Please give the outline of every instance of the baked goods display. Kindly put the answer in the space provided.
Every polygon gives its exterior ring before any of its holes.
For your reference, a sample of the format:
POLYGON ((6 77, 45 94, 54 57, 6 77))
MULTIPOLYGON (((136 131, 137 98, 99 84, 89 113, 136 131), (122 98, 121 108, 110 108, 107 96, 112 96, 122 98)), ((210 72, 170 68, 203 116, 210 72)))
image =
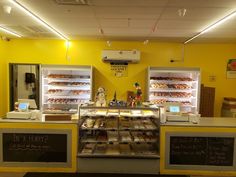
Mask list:
POLYGON ((50 74, 46 76, 48 77, 46 78, 60 79, 68 79, 75 78, 88 79, 91 77, 89 76, 78 75, 64 74, 50 74))
POLYGON ((84 82, 52 82, 48 83, 48 85, 57 86, 83 86, 90 85, 90 83, 84 82))
POLYGON ((157 153, 157 149, 154 148, 156 147, 150 144, 135 144, 137 143, 131 144, 117 144, 119 143, 112 144, 108 144, 102 143, 98 144, 92 143, 89 143, 85 144, 81 151, 82 154, 87 155, 92 155, 90 154, 97 155, 148 155, 154 155, 157 153))
POLYGON ((195 81, 191 78, 187 77, 150 77, 151 80, 158 80, 156 81, 161 80, 176 81, 195 81))
POLYGON ((118 140, 118 132, 116 131, 107 131, 108 141, 113 142, 119 141, 118 140))
POLYGON ((105 131, 99 131, 97 137, 97 141, 100 142, 107 142, 108 141, 107 132, 105 131))
POLYGON ((159 134, 158 132, 159 118, 157 113, 157 109, 150 108, 140 109, 127 109, 121 108, 121 110, 118 108, 113 108, 109 109, 97 107, 83 106, 87 108, 85 110, 82 105, 80 112, 93 112, 93 115, 85 114, 80 114, 80 140, 79 140, 82 145, 80 146, 79 155, 87 157, 106 156, 123 156, 132 157, 139 156, 144 157, 147 155, 158 155, 159 134), (151 148, 153 146, 156 148, 154 153, 151 148), (150 150, 151 149, 151 152, 147 152, 150 150), (87 144, 92 144, 90 146, 87 144), (122 115, 119 114, 122 112, 122 115))
POLYGON ((129 121, 131 120, 124 118, 126 117, 120 117, 119 124, 119 128, 122 129, 129 129, 131 127, 132 123, 132 122, 129 121))
POLYGON ((200 80, 201 74, 199 68, 178 68, 166 67, 168 68, 162 67, 149 67, 148 72, 148 96, 147 100, 151 103, 157 106, 166 106, 171 104, 171 102, 180 103, 181 109, 181 113, 194 113, 199 111, 200 80))
POLYGON ((94 126, 95 120, 91 118, 87 118, 89 119, 86 119, 83 123, 81 127, 84 128, 92 128, 94 126))
POLYGON ((191 88, 191 86, 186 84, 173 84, 159 83, 154 83, 150 84, 150 87, 153 89, 176 89, 180 90, 189 89, 191 88))
POLYGON ((94 154, 104 154, 106 152, 107 146, 106 144, 96 144, 95 151, 94 149, 94 154))
MULTIPOLYGON (((167 99, 154 99, 156 100, 152 100, 151 103, 155 104, 159 104, 157 105, 162 104, 163 104, 167 102, 177 102, 175 101, 171 101, 167 99)), ((192 105, 190 101, 177 101, 180 102, 182 106, 191 106, 192 105)))
POLYGON ((88 143, 86 144, 85 145, 82 150, 82 153, 85 154, 92 154, 93 150, 94 150, 95 144, 88 143))
POLYGON ((178 98, 184 98, 188 97, 187 98, 192 96, 192 93, 186 92, 153 92, 152 91, 151 96, 165 97, 178 98))
POLYGON ((49 65, 47 66, 42 66, 41 71, 42 79, 41 77, 42 85, 42 89, 41 87, 42 93, 42 108, 43 112, 48 114, 51 113, 66 113, 70 114, 70 113, 78 111, 78 106, 85 103, 90 102, 92 95, 92 90, 91 92, 92 86, 92 67, 72 66, 65 66, 49 65))
POLYGON ((123 142, 132 142, 132 138, 130 132, 128 131, 121 131, 119 132, 120 136, 120 141, 123 142))
POLYGON ((117 129, 117 119, 106 119, 106 122, 105 127, 108 129, 117 129))
POLYGON ((49 98, 47 101, 47 103, 54 104, 77 104, 81 103, 81 100, 79 99, 75 99, 61 98, 49 98))

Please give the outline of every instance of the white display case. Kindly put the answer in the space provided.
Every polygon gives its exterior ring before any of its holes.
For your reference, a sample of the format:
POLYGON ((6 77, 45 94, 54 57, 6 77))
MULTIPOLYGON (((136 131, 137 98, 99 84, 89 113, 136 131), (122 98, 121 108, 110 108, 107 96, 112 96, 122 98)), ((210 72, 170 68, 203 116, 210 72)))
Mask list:
POLYGON ((76 113, 78 110, 78 105, 85 103, 92 99, 92 88, 93 80, 92 76, 93 70, 91 66, 73 66, 51 65, 42 65, 41 72, 41 102, 42 106, 41 106, 43 113, 48 114, 54 113, 58 114, 63 113, 76 113))
POLYGON ((192 113, 200 112, 199 111, 200 87, 200 68, 175 68, 153 67, 148 67, 147 90, 147 98, 150 102, 159 106, 163 106, 166 102, 179 102, 181 105, 181 112, 192 113))

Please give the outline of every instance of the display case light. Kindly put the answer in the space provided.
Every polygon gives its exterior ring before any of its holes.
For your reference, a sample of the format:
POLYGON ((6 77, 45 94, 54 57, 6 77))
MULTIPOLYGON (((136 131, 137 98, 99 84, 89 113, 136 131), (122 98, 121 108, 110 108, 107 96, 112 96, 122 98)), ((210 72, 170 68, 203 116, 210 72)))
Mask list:
POLYGON ((37 15, 31 11, 19 2, 15 0, 7 0, 10 2, 15 5, 15 6, 21 10, 26 14, 32 18, 38 23, 42 25, 48 29, 62 39, 67 40, 65 41, 69 41, 69 38, 65 35, 60 32, 55 28, 47 23, 47 22, 37 15))

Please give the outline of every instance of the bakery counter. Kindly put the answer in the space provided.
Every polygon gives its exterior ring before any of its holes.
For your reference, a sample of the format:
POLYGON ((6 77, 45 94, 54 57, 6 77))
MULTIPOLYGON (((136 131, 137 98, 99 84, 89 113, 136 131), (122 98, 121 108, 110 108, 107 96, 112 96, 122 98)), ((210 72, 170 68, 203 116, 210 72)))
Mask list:
POLYGON ((160 125, 163 126, 177 126, 196 127, 230 127, 236 127, 236 119, 234 118, 224 117, 226 118, 218 117, 210 117, 212 118, 206 117, 202 117, 199 119, 199 123, 196 124, 191 122, 167 122, 160 125))
POLYGON ((36 119, 30 119, 12 118, 0 117, 0 123, 33 123, 41 123, 64 124, 78 124, 78 116, 76 115, 72 115, 54 114, 44 114, 40 116, 36 119))
POLYGON ((236 176, 236 119, 230 118, 222 118, 217 117, 213 118, 200 118, 199 124, 194 124, 190 122, 168 122, 160 125, 160 174, 198 175, 205 175, 232 176, 236 176))
POLYGON ((3 172, 69 172, 75 172, 77 167, 77 157, 78 135, 78 128, 77 121, 54 121, 30 120, 22 120, 6 119, 2 118, 0 121, 0 144, 1 148, 0 157, 0 171, 3 172))

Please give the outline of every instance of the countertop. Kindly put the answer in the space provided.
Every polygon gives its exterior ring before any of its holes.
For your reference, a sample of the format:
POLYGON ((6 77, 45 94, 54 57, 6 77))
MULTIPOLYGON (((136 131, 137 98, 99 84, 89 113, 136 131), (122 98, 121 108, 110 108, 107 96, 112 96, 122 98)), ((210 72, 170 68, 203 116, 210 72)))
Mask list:
POLYGON ((15 119, 3 117, 0 117, 0 123, 42 123, 57 124, 76 124, 78 123, 78 119, 73 119, 70 121, 45 121, 44 117, 43 115, 41 119, 15 119))
MULTIPOLYGON (((225 118, 221 117, 210 117, 212 118, 206 117, 201 117, 198 124, 195 124, 191 122, 170 122, 162 123, 159 125, 164 126, 177 126, 196 127, 232 127, 232 128, 236 127, 236 118, 232 118, 226 117, 225 118)), ((78 123, 78 119, 74 119, 70 121, 45 121, 43 117, 41 118, 43 119, 33 119, 35 120, 29 119, 14 119, 0 118, 0 123, 44 123, 61 124, 76 124, 78 123)))
POLYGON ((236 127, 236 118, 222 117, 201 117, 198 124, 195 124, 191 122, 170 122, 162 123, 161 126, 180 126, 203 127, 229 127, 233 128, 236 127))

